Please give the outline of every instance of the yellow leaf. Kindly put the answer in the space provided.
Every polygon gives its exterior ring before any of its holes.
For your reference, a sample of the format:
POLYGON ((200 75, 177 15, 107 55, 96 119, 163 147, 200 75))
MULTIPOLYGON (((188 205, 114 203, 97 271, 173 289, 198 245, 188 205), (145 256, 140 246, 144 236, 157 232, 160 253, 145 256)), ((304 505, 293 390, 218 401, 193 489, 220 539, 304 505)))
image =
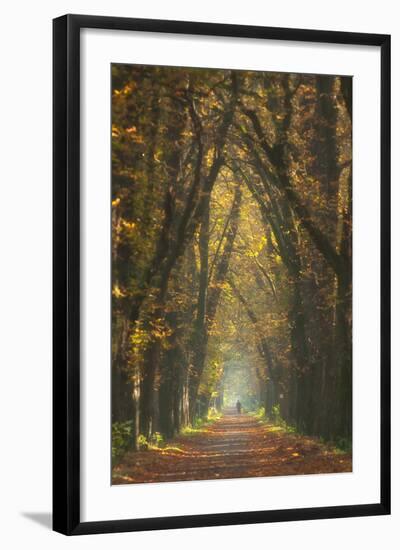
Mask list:
POLYGON ((113 296, 117 298, 120 298, 126 296, 126 294, 120 289, 118 285, 114 285, 112 292, 113 296))

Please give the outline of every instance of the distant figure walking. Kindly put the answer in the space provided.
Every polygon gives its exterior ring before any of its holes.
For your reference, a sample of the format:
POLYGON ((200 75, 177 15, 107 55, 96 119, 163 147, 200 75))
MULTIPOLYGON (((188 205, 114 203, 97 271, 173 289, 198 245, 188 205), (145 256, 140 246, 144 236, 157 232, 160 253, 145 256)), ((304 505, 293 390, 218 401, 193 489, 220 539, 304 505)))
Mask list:
POLYGON ((242 406, 240 401, 238 400, 236 404, 236 407, 238 414, 242 414, 241 413, 242 406))

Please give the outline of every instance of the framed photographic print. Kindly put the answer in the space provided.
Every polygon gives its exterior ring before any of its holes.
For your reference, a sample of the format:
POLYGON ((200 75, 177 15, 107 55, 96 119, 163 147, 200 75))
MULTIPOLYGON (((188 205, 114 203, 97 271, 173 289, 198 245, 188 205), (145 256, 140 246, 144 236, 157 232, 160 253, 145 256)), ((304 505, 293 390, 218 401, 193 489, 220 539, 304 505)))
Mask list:
POLYGON ((74 15, 54 19, 54 529, 67 535, 389 514, 390 510, 390 36, 381 35, 74 15))

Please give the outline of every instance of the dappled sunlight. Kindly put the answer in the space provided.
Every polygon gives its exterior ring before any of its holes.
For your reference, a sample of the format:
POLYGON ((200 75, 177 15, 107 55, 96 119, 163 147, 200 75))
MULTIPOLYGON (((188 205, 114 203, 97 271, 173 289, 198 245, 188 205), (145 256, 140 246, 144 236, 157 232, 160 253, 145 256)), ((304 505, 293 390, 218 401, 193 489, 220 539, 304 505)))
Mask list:
POLYGON ((113 469, 113 484, 192 480, 201 479, 221 479, 232 478, 343 472, 352 472, 352 460, 349 454, 337 454, 336 450, 323 445, 315 439, 286 432, 283 427, 260 423, 253 417, 246 415, 227 415, 195 434, 177 436, 167 447, 127 453, 121 463, 113 469))
POLYGON ((112 459, 114 484, 301 474, 351 471, 352 425, 352 153, 351 78, 346 76, 120 64, 112 64, 111 190, 112 324, 112 459))

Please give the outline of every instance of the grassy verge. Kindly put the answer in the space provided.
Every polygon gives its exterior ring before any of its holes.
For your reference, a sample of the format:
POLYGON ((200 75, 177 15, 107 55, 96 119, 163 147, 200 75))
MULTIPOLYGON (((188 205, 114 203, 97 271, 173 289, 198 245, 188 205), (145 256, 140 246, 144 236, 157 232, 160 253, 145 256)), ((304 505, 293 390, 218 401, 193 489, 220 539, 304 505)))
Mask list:
POLYGON ((281 432, 289 434, 295 434, 301 437, 311 437, 316 440, 321 444, 329 448, 334 454, 341 455, 352 453, 352 443, 344 439, 336 441, 329 441, 321 437, 315 436, 310 436, 300 431, 295 427, 287 423, 280 415, 279 405, 273 408, 271 417, 267 417, 265 414, 265 408, 261 407, 257 410, 248 412, 249 415, 257 419, 259 423, 266 426, 268 432, 281 432))
MULTIPOLYGON (((126 452, 134 448, 133 433, 133 421, 127 421, 125 422, 117 422, 112 425, 112 460, 113 466, 119 463, 126 452)), ((183 452, 178 446, 168 445, 161 433, 157 432, 147 439, 144 435, 139 435, 137 443, 139 450, 157 450, 183 452)), ((214 409, 210 409, 206 418, 199 418, 195 420, 194 424, 183 428, 179 435, 192 436, 203 433, 207 430, 207 428, 223 415, 214 409)))
POLYGON ((182 435, 190 435, 188 436, 199 434, 206 432, 208 426, 212 425, 215 421, 221 418, 222 414, 214 409, 210 409, 208 413, 206 418, 197 418, 192 425, 187 426, 182 429, 181 432, 182 435))

